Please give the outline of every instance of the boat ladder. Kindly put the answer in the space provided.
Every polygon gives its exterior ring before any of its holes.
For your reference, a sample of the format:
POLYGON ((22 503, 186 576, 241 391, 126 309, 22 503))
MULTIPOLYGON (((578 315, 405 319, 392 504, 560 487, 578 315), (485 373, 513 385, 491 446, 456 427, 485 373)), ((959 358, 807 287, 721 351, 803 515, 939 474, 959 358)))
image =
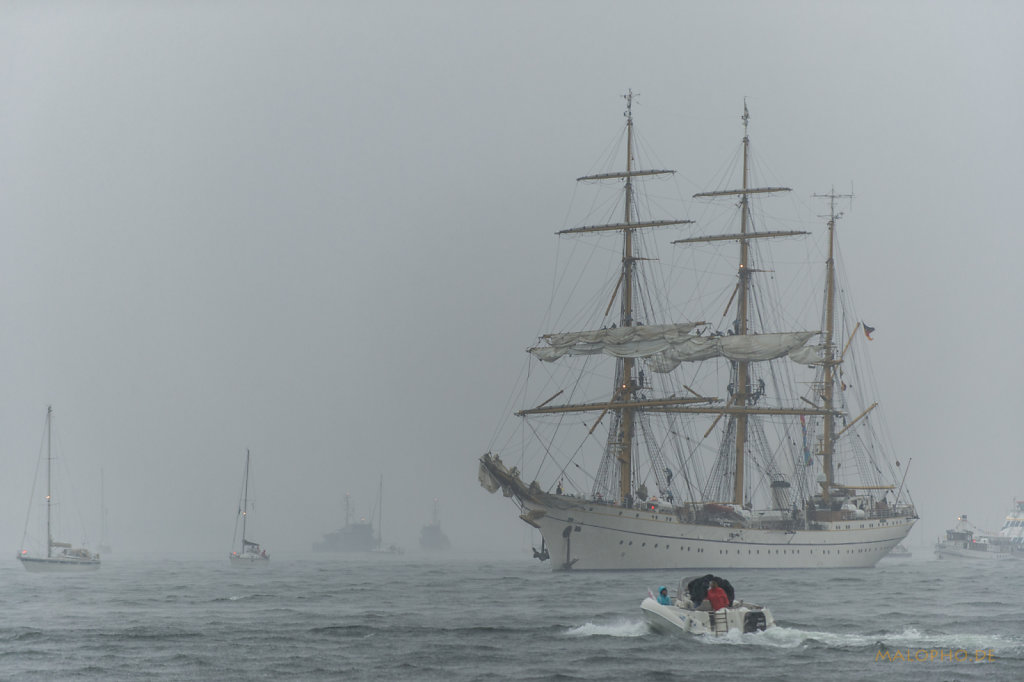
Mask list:
POLYGON ((723 609, 722 611, 709 613, 709 618, 711 626, 711 631, 716 635, 722 635, 727 634, 729 629, 728 620, 728 613, 723 609))

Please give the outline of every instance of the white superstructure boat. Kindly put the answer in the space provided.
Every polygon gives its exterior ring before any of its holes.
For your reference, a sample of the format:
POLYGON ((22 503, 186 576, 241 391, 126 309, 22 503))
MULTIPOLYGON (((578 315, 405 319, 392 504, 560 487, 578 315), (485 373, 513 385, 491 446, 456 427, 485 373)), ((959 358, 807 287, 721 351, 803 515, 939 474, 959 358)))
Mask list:
POLYGON ((970 523, 966 514, 957 517, 957 525, 945 532, 945 539, 940 539, 935 546, 935 554, 940 559, 1010 560, 1016 558, 1024 558, 1024 551, 1008 537, 984 532, 970 523))

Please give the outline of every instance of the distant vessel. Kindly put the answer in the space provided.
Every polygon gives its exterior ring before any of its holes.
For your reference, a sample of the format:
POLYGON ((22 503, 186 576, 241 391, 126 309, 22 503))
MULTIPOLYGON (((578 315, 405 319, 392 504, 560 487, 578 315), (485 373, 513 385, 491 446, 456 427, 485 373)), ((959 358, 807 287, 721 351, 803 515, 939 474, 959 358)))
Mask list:
POLYGON ((241 523, 241 542, 240 549, 229 554, 230 563, 234 566, 263 565, 268 565, 270 557, 266 550, 261 548, 260 544, 248 539, 247 530, 247 523, 249 507, 248 496, 250 464, 250 453, 247 449, 243 480, 243 489, 240 498, 232 544, 234 547, 238 539, 238 533, 239 519, 241 523))
POLYGON ((957 517, 957 523, 952 529, 948 529, 945 534, 945 539, 940 539, 935 545, 935 554, 939 559, 950 558, 990 560, 1009 560, 1015 558, 1020 554, 1010 538, 983 532, 968 521, 967 515, 963 514, 957 517))
POLYGON ((376 506, 377 526, 377 532, 376 545, 373 551, 378 553, 391 554, 403 554, 404 552, 402 548, 396 544, 392 543, 385 545, 383 543, 383 510, 384 506, 383 497, 383 478, 381 475, 379 484, 378 497, 376 506))
POLYGON ((104 477, 102 467, 101 470, 100 503, 101 532, 98 549, 101 554, 108 554, 112 553, 112 548, 108 539, 108 510, 105 503, 104 477))
POLYGON ((909 559, 912 557, 912 553, 901 543, 892 548, 883 558, 890 559, 909 559))
POLYGON ((694 221, 650 218, 639 213, 661 200, 638 196, 644 182, 675 171, 640 169, 629 93, 626 97, 625 167, 578 178, 581 182, 616 184, 619 201, 594 200, 593 206, 614 206, 615 214, 557 233, 578 239, 555 281, 572 287, 546 309, 565 313, 529 352, 532 364, 512 399, 522 405, 515 433, 503 432, 494 439, 512 451, 505 464, 494 446, 478 460, 480 485, 514 500, 523 521, 539 531, 542 541, 534 556, 558 569, 848 568, 873 566, 906 536, 918 518, 904 485, 906 468, 889 456, 870 390, 866 341, 874 329, 859 321, 839 280, 836 201, 845 196, 830 192, 827 228, 812 257, 801 253, 792 261, 820 261, 821 288, 808 286, 811 276, 786 273, 792 283, 781 296, 780 271, 768 258, 767 243, 809 232, 760 229, 767 212, 751 208, 755 198, 789 188, 752 185, 747 109, 744 105, 741 187, 700 193, 695 198, 729 200, 739 229, 674 240, 687 248, 678 258, 658 250, 657 230, 694 221), (608 265, 598 280, 592 274, 601 263, 608 265))
POLYGON ((100 568, 100 556, 82 548, 73 548, 70 543, 54 541, 52 531, 55 508, 52 484, 53 457, 52 452, 52 407, 48 405, 46 417, 46 494, 45 498, 46 508, 46 556, 32 556, 25 547, 31 518, 31 511, 27 519, 22 541, 22 549, 17 557, 29 572, 73 572, 92 571, 100 568), (57 554, 54 550, 61 550, 57 554))
POLYGON ((441 551, 450 549, 450 542, 448 538, 441 529, 438 513, 438 499, 434 500, 433 518, 432 522, 422 527, 420 539, 420 545, 424 550, 441 551))
POLYGON ((1003 526, 999 532, 999 536, 1007 538, 1015 550, 1024 552, 1024 501, 1019 500, 1015 500, 1013 506, 1007 515, 1003 526))
POLYGON ((345 494, 345 525, 339 529, 324 535, 322 541, 313 544, 313 552, 370 552, 378 546, 378 540, 374 533, 372 523, 363 517, 356 521, 352 520, 350 496, 345 494))

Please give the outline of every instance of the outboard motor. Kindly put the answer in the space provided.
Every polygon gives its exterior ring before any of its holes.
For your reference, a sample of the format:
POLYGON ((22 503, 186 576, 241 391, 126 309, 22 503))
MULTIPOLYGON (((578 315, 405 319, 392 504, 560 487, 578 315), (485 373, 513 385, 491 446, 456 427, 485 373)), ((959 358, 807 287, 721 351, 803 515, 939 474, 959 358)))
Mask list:
POLYGON ((766 627, 766 621, 765 614, 760 611, 749 611, 744 615, 743 632, 746 633, 752 633, 760 631, 765 631, 766 627))

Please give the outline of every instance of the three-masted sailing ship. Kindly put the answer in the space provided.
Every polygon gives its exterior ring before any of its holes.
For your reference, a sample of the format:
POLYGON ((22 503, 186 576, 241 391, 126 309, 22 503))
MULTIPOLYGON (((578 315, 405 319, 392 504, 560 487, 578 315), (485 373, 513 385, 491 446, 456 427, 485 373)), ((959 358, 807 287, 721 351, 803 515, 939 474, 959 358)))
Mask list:
MULTIPOLYGON (((837 281, 837 193, 831 191, 825 231, 808 263, 820 284, 793 277, 803 287, 772 297, 778 282, 767 244, 805 239, 806 231, 763 229, 754 200, 789 188, 752 186, 748 111, 744 104, 741 187, 695 194, 701 202, 729 201, 734 229, 698 234, 693 220, 647 218, 640 211, 653 204, 642 192, 645 184, 675 172, 639 168, 630 92, 626 97, 625 169, 585 176, 579 182, 613 184, 622 194, 611 221, 564 229, 557 234, 579 240, 605 254, 616 248, 601 291, 580 306, 551 306, 571 316, 529 349, 530 368, 519 388, 516 428, 501 452, 496 444, 478 460, 480 484, 515 500, 522 520, 539 531, 542 541, 534 555, 560 569, 784 568, 872 566, 907 536, 917 517, 897 461, 890 457, 879 412, 864 392, 871 388, 861 365, 871 330, 844 308, 850 303, 837 281), (664 235, 669 228, 692 233, 673 240, 664 235)), ((577 290, 590 279, 563 276, 577 290)))

